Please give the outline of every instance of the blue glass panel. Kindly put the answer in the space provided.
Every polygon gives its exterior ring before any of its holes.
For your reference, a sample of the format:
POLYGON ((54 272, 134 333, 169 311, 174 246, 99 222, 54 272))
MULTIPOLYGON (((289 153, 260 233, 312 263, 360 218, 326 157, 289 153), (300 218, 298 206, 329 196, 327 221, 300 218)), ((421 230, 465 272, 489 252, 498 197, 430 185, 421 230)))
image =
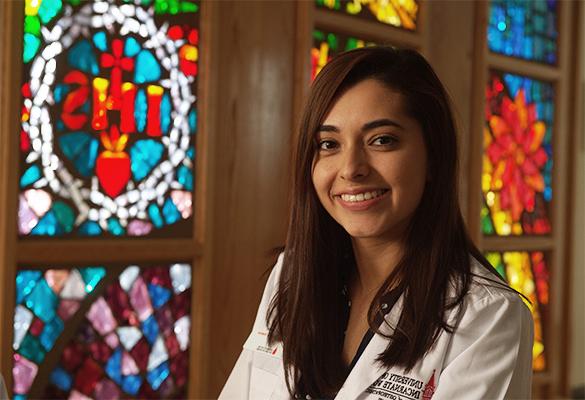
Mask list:
POLYGON ((114 217, 111 217, 108 221, 108 228, 109 232, 116 236, 118 236, 123 235, 125 231, 123 227, 121 225, 118 219, 114 217))
POLYGON ((131 159, 131 170, 135 180, 140 180, 149 174, 153 167, 158 164, 163 154, 164 146, 160 143, 151 139, 137 141, 130 151, 131 159))
POLYGON ((148 284, 148 290, 153 304, 155 308, 159 308, 167 302, 171 296, 171 291, 168 289, 158 285, 154 284, 148 284))
POLYGON ((41 173, 39 167, 36 165, 32 165, 32 166, 28 168, 22 176, 20 180, 20 187, 23 188, 37 181, 41 177, 41 173))
POLYGON ((56 313, 56 308, 58 304, 58 298, 44 279, 38 281, 29 295, 26 299, 26 306, 33 311, 35 315, 39 317, 42 321, 46 323, 54 318, 56 313))
POLYGON ((147 379, 153 389, 157 390, 164 381, 169 375, 169 371, 168 362, 163 362, 157 367, 147 373, 147 379))
POLYGON ((106 35, 104 31, 100 31, 93 35, 93 41, 96 47, 100 50, 104 52, 108 51, 107 39, 106 35))
POLYGON ((90 293, 94 290, 97 285, 105 275, 105 269, 101 267, 88 267, 79 269, 80 274, 81 274, 86 284, 85 289, 86 293, 90 293))
POLYGON ((180 166, 178 169, 177 174, 177 179, 183 186, 185 190, 192 191, 193 189, 193 176, 191 171, 189 167, 184 166, 180 166))
POLYGON ((18 352, 27 359, 39 364, 43 361, 46 353, 43 349, 38 339, 33 336, 29 333, 27 333, 22 341, 18 352))
POLYGON ((73 161, 74 165, 81 175, 88 177, 92 176, 98 152, 99 142, 95 137, 85 132, 72 132, 74 133, 65 134, 59 137, 59 144, 61 149, 66 157, 73 161))
POLYGON ((73 67, 94 75, 96 75, 99 73, 99 69, 96 58, 91 45, 87 40, 81 40, 72 47, 69 52, 67 57, 69 64, 73 67))
POLYGON ((197 129, 197 112, 194 108, 189 114, 188 118, 189 126, 190 130, 192 134, 196 133, 197 129))
POLYGON ((110 358, 107 362, 105 368, 106 373, 113 381, 119 385, 121 385, 122 381, 121 367, 122 353, 121 348, 117 348, 110 358))
POLYGON ((52 236, 59 235, 63 233, 63 231, 59 225, 57 218, 54 212, 50 209, 43 217, 32 230, 31 233, 33 235, 43 235, 52 236))
POLYGON ((95 236, 100 235, 102 231, 98 223, 93 221, 85 221, 79 228, 79 233, 80 235, 89 236, 95 236))
POLYGON ((161 126, 162 132, 166 134, 168 133, 171 121, 171 111, 172 107, 171 106, 170 97, 166 93, 161 100, 160 112, 161 126))
POLYGON ((161 72, 160 67, 155 57, 150 51, 146 50, 141 50, 138 54, 136 58, 135 67, 135 82, 139 84, 148 82, 152 82, 160 80, 161 72))
POLYGON ((124 48, 124 53, 126 57, 132 57, 136 55, 141 50, 141 46, 140 45, 136 40, 136 39, 132 37, 128 37, 126 40, 124 48))
POLYGON ((30 62, 36 54, 39 48, 41 43, 39 38, 30 33, 25 33, 24 36, 23 55, 23 59, 24 63, 30 62))
POLYGON ((30 294, 37 283, 37 282, 42 275, 42 272, 38 271, 30 271, 24 270, 18 272, 16 278, 16 303, 19 304, 23 301, 26 296, 30 294))
POLYGON ((70 86, 66 84, 63 84, 59 83, 61 84, 56 84, 53 93, 53 97, 56 103, 61 103, 65 96, 69 93, 70 89, 70 86))
POLYGON ((56 316, 55 318, 46 324, 39 338, 40 342, 43 347, 47 352, 51 350, 55 342, 63 330, 64 326, 63 322, 60 317, 56 316))
POLYGON ((153 345, 157 337, 159 332, 159 328, 154 315, 152 315, 142 323, 142 327, 143 333, 146 338, 151 345, 153 345))
POLYGON ((177 208, 173 202, 170 198, 167 198, 163 206, 163 213, 165 220, 167 224, 172 224, 179 220, 181 217, 180 213, 177 208))
POLYGON ((147 114, 147 99, 144 90, 140 89, 136 94, 135 103, 135 113, 136 127, 139 132, 143 132, 145 128, 146 124, 147 114))
POLYGON ((556 63, 556 54, 558 31, 557 23, 558 5, 557 0, 493 0, 490 2, 489 23, 487 33, 489 47, 491 51, 509 56, 553 64, 556 63))
POLYGON ((45 24, 49 23, 57 14, 61 10, 62 4, 62 0, 43 0, 40 5, 38 10, 38 14, 42 23, 45 24))
POLYGON ((142 378, 138 375, 131 375, 123 377, 122 382, 122 389, 127 393, 132 395, 136 395, 142 383, 142 378))
POLYGON ((149 205, 148 209, 148 213, 152 223, 158 228, 163 227, 164 223, 160 210, 156 204, 157 203, 153 203, 149 205))
POLYGON ((64 391, 69 391, 71 387, 73 380, 71 375, 61 367, 56 367, 52 372, 50 376, 50 382, 60 389, 64 391))

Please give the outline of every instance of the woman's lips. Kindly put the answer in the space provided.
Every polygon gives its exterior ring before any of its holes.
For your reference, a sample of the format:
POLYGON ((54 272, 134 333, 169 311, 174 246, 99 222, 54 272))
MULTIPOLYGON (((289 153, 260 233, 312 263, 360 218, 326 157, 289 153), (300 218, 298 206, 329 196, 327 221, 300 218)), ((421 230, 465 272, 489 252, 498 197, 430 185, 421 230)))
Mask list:
POLYGON ((335 198, 343 208, 353 211, 361 211, 369 209, 381 201, 387 194, 390 190, 384 189, 374 190, 363 191, 354 194, 344 193, 335 196, 335 198))

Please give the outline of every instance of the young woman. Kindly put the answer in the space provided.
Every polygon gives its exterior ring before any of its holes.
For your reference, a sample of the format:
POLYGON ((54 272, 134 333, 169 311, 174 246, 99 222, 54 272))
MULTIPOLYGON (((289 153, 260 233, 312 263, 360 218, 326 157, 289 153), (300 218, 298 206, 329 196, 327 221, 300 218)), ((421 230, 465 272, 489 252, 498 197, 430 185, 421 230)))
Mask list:
POLYGON ((429 64, 415 51, 373 46, 341 54, 325 66, 312 85, 295 150, 292 200, 286 246, 269 278, 252 332, 219 398, 224 399, 334 398, 339 399, 493 399, 530 397, 533 324, 530 312, 519 295, 506 285, 469 239, 458 205, 456 133, 448 96, 429 64))

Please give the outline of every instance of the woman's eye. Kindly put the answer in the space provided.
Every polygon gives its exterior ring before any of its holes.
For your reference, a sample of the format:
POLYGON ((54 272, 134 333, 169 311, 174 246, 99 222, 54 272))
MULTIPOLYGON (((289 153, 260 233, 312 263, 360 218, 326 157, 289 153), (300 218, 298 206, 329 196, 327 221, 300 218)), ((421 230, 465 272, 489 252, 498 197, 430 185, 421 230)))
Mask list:
POLYGON ((335 141, 331 140, 323 140, 319 141, 319 149, 324 150, 331 150, 336 148, 337 147, 337 143, 335 141))
POLYGON ((387 135, 383 135, 375 138, 371 143, 375 145, 386 145, 386 146, 395 144, 398 141, 393 136, 387 135))

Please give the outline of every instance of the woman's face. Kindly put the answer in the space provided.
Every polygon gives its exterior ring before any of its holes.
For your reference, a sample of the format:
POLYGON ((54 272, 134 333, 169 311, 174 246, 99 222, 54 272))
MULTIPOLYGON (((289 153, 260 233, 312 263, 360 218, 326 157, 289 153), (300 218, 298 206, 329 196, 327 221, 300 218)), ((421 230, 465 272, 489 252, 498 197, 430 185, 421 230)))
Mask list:
POLYGON ((406 114, 401 94, 388 88, 376 80, 367 79, 348 89, 334 104, 317 133, 318 149, 313 162, 312 180, 319 200, 327 211, 353 238, 374 238, 386 240, 396 240, 401 238, 415 210, 420 202, 427 178, 427 156, 422 130, 418 122, 406 114))

